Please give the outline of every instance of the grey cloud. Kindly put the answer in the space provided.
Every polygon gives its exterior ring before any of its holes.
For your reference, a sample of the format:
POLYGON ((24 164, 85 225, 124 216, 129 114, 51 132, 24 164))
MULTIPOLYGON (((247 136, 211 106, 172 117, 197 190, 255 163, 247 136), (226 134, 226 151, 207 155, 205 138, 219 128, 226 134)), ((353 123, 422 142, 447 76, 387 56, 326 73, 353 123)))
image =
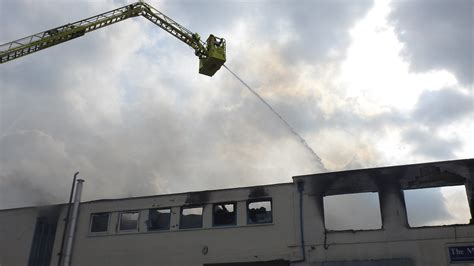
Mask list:
POLYGON ((431 1, 425 0, 419 0, 415 1, 394 1, 392 7, 391 20, 401 41, 406 45, 403 53, 409 60, 412 68, 416 71, 427 71, 435 69, 447 69, 454 72, 460 82, 468 85, 473 83, 474 71, 474 33, 474 3, 470 0, 456 0, 452 1, 440 0, 431 1))
POLYGON ((5 206, 14 206, 30 204, 44 204, 56 201, 62 197, 67 195, 65 183, 59 182, 54 178, 60 178, 63 171, 71 166, 65 155, 64 144, 37 130, 33 131, 24 131, 13 134, 5 135, 0 138, 0 167, 1 171, 0 182, 0 205, 5 206))
POLYGON ((324 112, 318 104, 319 100, 316 96, 308 96, 302 99, 296 96, 287 96, 289 97, 279 98, 272 102, 273 107, 284 117, 289 118, 292 126, 302 133, 317 132, 317 130, 326 126, 324 116, 324 112))
MULTIPOLYGON (((289 64, 294 63, 300 60, 313 63, 331 58, 344 59, 345 51, 350 42, 349 29, 353 25, 368 12, 373 3, 369 0, 356 2, 340 1, 292 1, 286 2, 280 5, 268 4, 268 16, 274 16, 277 20, 282 18, 289 20, 295 35, 282 49, 289 64)), ((264 25, 266 30, 274 28, 274 24, 272 25, 264 25)), ((270 30, 270 34, 278 34, 278 32, 274 32, 270 30)), ((267 23, 273 21, 267 19, 267 23)))
POLYGON ((431 159, 455 159, 455 151, 460 148, 462 144, 460 140, 454 139, 444 139, 438 136, 436 132, 429 131, 425 129, 421 128, 417 128, 414 126, 407 130, 403 133, 403 137, 404 141, 405 141, 413 146, 413 153, 421 155, 431 159))
POLYGON ((431 127, 446 126, 467 116, 473 117, 474 113, 474 98, 472 94, 465 94, 455 89, 448 88, 437 91, 426 91, 421 94, 415 108, 413 115, 414 119, 431 127))
MULTIPOLYGON (((252 97, 241 98, 241 88, 235 84, 230 88, 207 88, 203 91, 196 88, 192 81, 177 83, 169 78, 154 80, 150 88, 139 82, 131 83, 136 94, 132 102, 120 106, 120 122, 111 121, 99 110, 109 100, 90 92, 99 92, 107 88, 93 85, 117 77, 113 70, 81 74, 82 62, 64 67, 52 65, 46 70, 24 61, 2 72, 2 95, 1 129, 3 135, 0 160, 2 171, 1 193, 5 199, 0 202, 1 207, 15 207, 31 204, 57 203, 66 199, 71 174, 78 170, 86 179, 84 199, 132 196, 257 184, 286 181, 299 171, 315 172, 315 168, 305 167, 305 155, 296 141, 291 145, 279 145, 279 149, 267 148, 278 145, 279 141, 289 137, 283 127, 252 97), (191 99, 210 92, 217 93, 216 97, 207 99, 212 107, 209 112, 194 113, 191 99), (33 78, 24 78, 24 73, 18 70, 23 67, 33 77, 54 73, 55 77, 39 83, 33 78), (70 99, 70 94, 76 95, 85 102, 83 107, 70 99), (19 163, 26 155, 30 156, 27 170, 19 163), (279 156, 283 161, 270 168, 268 163, 279 156), (179 95, 177 102, 168 102, 169 94, 179 95), (161 97, 156 100, 150 98, 148 93, 159 92, 161 97), (19 149, 19 142, 31 147, 28 151, 19 149), (36 168, 40 168, 44 171, 40 175, 36 168), (236 101, 241 103, 229 109, 236 101), (58 145, 61 149, 49 149, 58 145), (11 195, 32 195, 16 197, 11 195), (41 166, 33 162, 41 162, 41 166)), ((120 78, 139 80, 143 77, 133 72, 120 78)), ((61 62, 64 51, 55 51, 56 58, 50 62, 61 62)), ((102 51, 90 49, 91 56, 102 51)), ((125 89, 119 85, 111 84, 119 89, 125 89)), ((145 71, 142 76, 150 76, 145 71)), ((140 73, 142 68, 135 68, 140 73)))
MULTIPOLYGON (((226 29, 233 26, 237 23, 243 21, 248 24, 244 30, 248 37, 248 45, 249 49, 261 50, 264 46, 269 45, 284 55, 286 63, 290 69, 292 64, 302 61, 313 63, 326 60, 343 59, 346 48, 350 43, 349 28, 366 14, 372 5, 373 0, 363 0, 355 2, 351 2, 340 0, 333 1, 329 0, 311 1, 307 0, 299 1, 235 1, 225 2, 216 0, 212 1, 199 1, 171 1, 165 2, 164 7, 172 14, 181 14, 180 21, 187 21, 194 32, 213 33, 226 37, 226 29), (290 33, 287 41, 280 43, 281 38, 290 33), (212 17, 212 20, 202 19, 206 17, 212 17)), ((232 43, 228 44, 232 47, 232 43)))
POLYGON ((8 177, 0 176, 0 202, 2 208, 26 206, 29 206, 33 204, 38 206, 51 204, 53 202, 65 202, 66 195, 57 194, 56 192, 52 191, 50 187, 41 188, 36 184, 33 183, 30 177, 10 174, 8 177))

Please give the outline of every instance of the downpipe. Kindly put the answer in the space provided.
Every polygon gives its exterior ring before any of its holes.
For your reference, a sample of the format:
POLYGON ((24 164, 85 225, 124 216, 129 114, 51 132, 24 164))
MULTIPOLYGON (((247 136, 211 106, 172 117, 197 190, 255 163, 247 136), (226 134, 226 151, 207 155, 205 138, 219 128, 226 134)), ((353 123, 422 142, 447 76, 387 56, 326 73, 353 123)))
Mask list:
POLYGON ((60 249, 58 255, 59 257, 57 266, 60 266, 63 256, 64 245, 70 217, 70 213, 74 191, 76 183, 77 175, 78 177, 79 172, 76 172, 74 175, 70 193, 66 216, 64 220, 65 223, 64 226, 61 242, 60 249))
POLYGON ((77 180, 77 181, 74 198, 74 203, 72 211, 71 219, 69 228, 68 233, 66 245, 66 250, 64 255, 63 266, 69 266, 71 262, 72 249, 75 232, 76 227, 80 201, 81 200, 82 190, 84 180, 80 179, 77 180))
POLYGON ((297 187, 299 194, 299 214, 300 230, 300 234, 301 248, 302 258, 298 260, 290 262, 295 263, 305 262, 306 260, 305 242, 304 238, 304 234, 303 207, 303 199, 304 185, 304 181, 298 181, 297 183, 297 187))

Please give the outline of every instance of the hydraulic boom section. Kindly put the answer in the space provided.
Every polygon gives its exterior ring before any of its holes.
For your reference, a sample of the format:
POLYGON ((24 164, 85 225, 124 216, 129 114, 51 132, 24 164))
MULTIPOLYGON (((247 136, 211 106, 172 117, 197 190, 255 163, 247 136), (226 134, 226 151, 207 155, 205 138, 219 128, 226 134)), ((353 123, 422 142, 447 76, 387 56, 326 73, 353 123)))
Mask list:
POLYGON ((143 1, 135 3, 92 17, 35 34, 24 38, 0 45, 0 63, 4 63, 38 51, 82 36, 87 33, 121 21, 131 17, 142 16, 188 45, 195 51, 195 55, 200 59, 199 66, 199 73, 209 76, 213 76, 226 61, 226 44, 224 39, 216 37, 211 34, 208 38, 206 42, 202 41, 197 33, 193 33, 170 18, 143 1))

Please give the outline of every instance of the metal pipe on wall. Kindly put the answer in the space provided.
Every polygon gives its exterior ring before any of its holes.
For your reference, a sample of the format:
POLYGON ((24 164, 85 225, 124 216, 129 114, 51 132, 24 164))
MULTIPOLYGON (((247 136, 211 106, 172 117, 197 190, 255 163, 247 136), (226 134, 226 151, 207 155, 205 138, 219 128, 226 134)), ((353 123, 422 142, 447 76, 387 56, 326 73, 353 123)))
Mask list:
POLYGON ((302 258, 298 260, 292 261, 290 262, 292 263, 296 263, 305 262, 306 260, 305 240, 304 237, 304 220, 303 209, 304 211, 303 204, 303 203, 304 181, 298 181, 297 184, 297 189, 299 193, 299 219, 300 227, 299 225, 300 231, 300 238, 301 248, 302 258))
POLYGON ((72 248, 75 232, 78 214, 79 210, 79 206, 81 198, 83 184, 84 180, 80 179, 77 180, 77 181, 75 193, 74 202, 68 233, 66 245, 66 250, 64 254, 63 266, 69 266, 71 262, 72 248))
POLYGON ((69 226, 70 212, 71 207, 74 193, 75 190, 76 180, 79 173, 80 172, 76 172, 74 175, 70 193, 66 216, 64 220, 64 226, 61 243, 60 248, 58 255, 58 261, 57 266, 60 266, 63 257, 63 253, 66 236, 68 227, 69 226))

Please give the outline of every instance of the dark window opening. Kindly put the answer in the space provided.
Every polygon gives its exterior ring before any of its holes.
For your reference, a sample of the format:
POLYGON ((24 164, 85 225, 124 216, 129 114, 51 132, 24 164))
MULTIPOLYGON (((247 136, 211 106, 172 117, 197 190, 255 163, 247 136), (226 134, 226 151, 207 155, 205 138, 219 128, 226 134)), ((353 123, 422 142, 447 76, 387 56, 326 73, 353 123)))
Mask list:
POLYGON ((108 231, 109 217, 110 214, 108 213, 97 213, 91 215, 91 223, 90 232, 93 233, 106 232, 108 231))
POLYGON ((148 230, 169 230, 170 227, 171 209, 167 208, 168 209, 159 209, 155 208, 149 210, 149 218, 147 223, 148 227, 148 230))
POLYGON ((437 226, 460 224, 469 224, 471 217, 465 185, 459 185, 457 186, 448 186, 440 187, 404 190, 404 195, 407 213, 408 222, 410 227, 437 226))
POLYGON ((120 214, 120 220, 119 229, 120 231, 124 231, 137 230, 138 226, 138 222, 139 214, 138 212, 124 212, 120 214))
POLYGON ((271 200, 256 200, 248 202, 247 207, 247 220, 248 224, 273 223, 272 222, 272 204, 271 200))
POLYGON ((36 223, 28 262, 28 266, 43 266, 50 265, 51 257, 53 250, 54 243, 58 217, 56 215, 52 217, 37 217, 36 223))
POLYGON ((197 228, 201 228, 202 226, 202 219, 203 207, 182 207, 181 211, 180 222, 180 229, 197 228))
POLYGON ((236 213, 235 209, 236 204, 234 203, 219 203, 213 205, 213 225, 215 226, 236 225, 236 213))
POLYGON ((382 228, 382 221, 380 209, 379 197, 377 192, 366 192, 360 193, 341 194, 325 196, 323 197, 324 213, 325 229, 338 231, 343 230, 376 230, 382 228))

